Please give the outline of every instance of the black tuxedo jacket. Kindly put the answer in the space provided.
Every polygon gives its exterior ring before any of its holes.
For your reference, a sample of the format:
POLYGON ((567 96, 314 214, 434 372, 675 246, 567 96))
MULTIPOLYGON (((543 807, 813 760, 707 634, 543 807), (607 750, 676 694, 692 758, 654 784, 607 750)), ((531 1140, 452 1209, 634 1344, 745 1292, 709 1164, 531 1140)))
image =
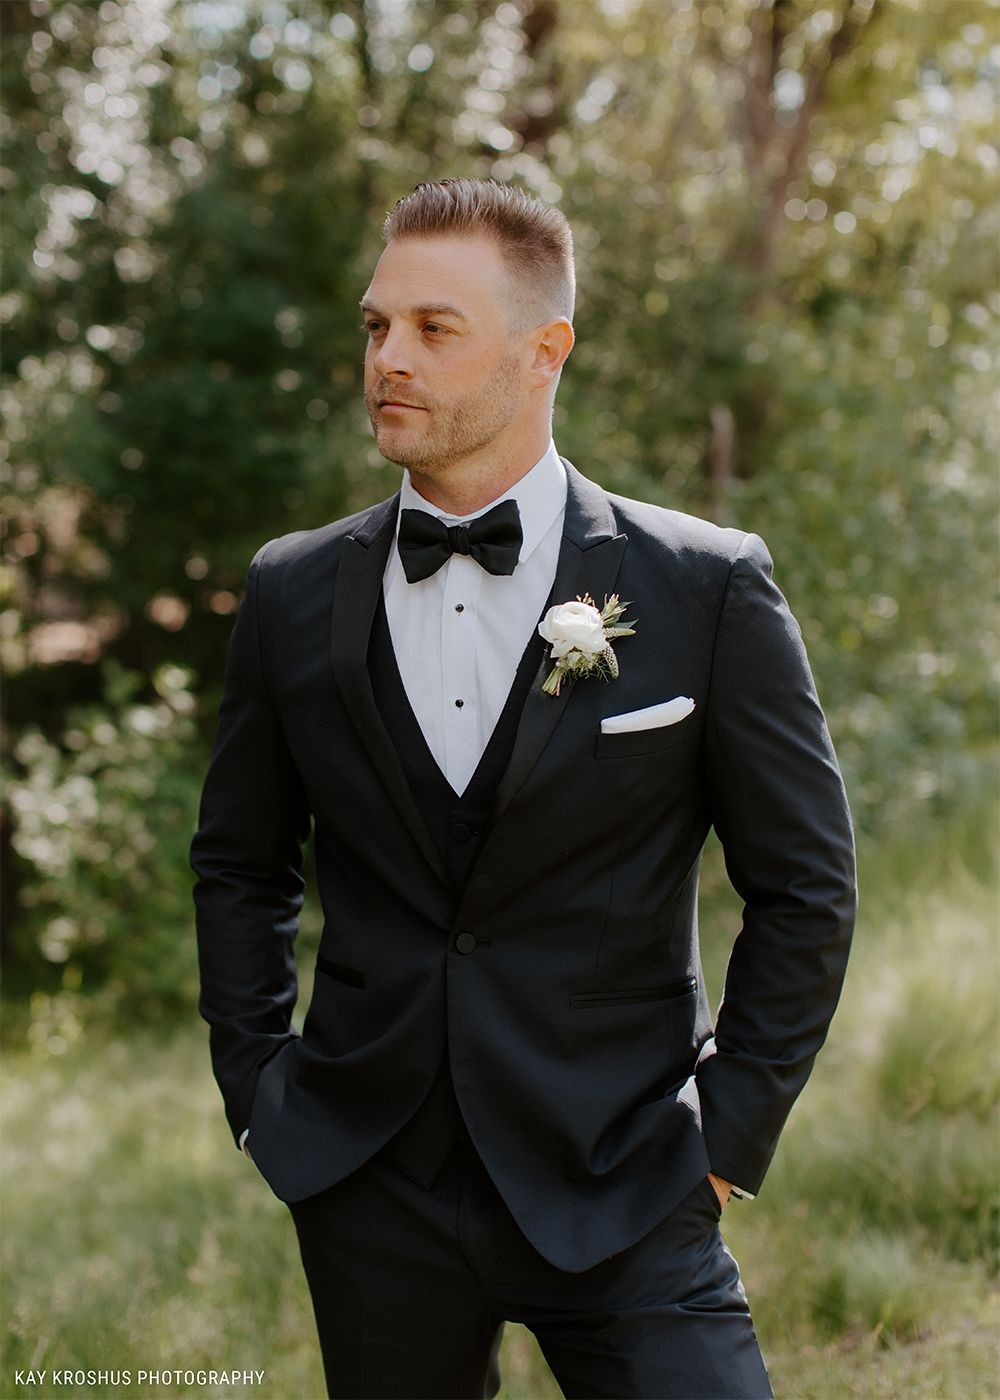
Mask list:
POLYGON ((842 985, 854 911, 854 852, 846 798, 797 627, 770 575, 770 557, 757 537, 607 494, 567 465, 570 492, 552 602, 619 593, 638 630, 616 644, 620 677, 567 684, 558 699, 541 692, 547 658, 528 695, 488 828, 465 886, 453 887, 377 707, 365 658, 399 497, 329 526, 273 540, 256 554, 231 641, 219 728, 193 846, 203 1014, 210 1025, 213 1063, 235 1137, 249 1125, 254 1161, 279 1197, 295 1202, 342 1179, 394 1136, 423 1102, 447 1047, 456 1096, 479 1153, 527 1238, 556 1266, 578 1272, 640 1239, 710 1170, 754 1192, 760 1185, 784 1122, 822 1043, 842 985), (700 851, 713 824, 745 909, 715 1024, 703 988, 695 914, 700 851), (293 944, 302 897, 301 848, 311 826, 325 923, 312 998, 300 1037, 289 1025, 297 990, 293 944), (694 713, 676 725, 634 733, 601 734, 601 718, 682 696, 694 697, 694 713))

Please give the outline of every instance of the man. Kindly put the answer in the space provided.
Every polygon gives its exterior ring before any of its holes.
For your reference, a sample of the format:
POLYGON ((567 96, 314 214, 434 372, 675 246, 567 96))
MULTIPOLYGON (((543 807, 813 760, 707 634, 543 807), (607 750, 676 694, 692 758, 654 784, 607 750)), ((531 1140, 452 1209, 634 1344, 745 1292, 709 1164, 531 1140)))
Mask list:
POLYGON ((367 403, 380 452, 406 469, 399 494, 342 522, 272 541, 255 556, 231 644, 219 730, 193 847, 204 1014, 231 1129, 295 1219, 332 1397, 445 1397, 495 1394, 498 1337, 507 1318, 531 1326, 567 1397, 758 1397, 771 1394, 736 1267, 716 1228, 730 1189, 755 1194, 826 1031, 844 974, 854 907, 853 845, 843 788, 800 640, 758 538, 607 494, 556 455, 549 436, 555 388, 573 341, 573 245, 563 216, 510 187, 462 179, 418 186, 385 222, 386 247, 364 298, 367 403), (702 978, 695 922, 699 853, 713 824, 746 909, 714 1028, 702 978), (325 923, 302 1037, 291 1030, 302 844, 312 826, 325 923))

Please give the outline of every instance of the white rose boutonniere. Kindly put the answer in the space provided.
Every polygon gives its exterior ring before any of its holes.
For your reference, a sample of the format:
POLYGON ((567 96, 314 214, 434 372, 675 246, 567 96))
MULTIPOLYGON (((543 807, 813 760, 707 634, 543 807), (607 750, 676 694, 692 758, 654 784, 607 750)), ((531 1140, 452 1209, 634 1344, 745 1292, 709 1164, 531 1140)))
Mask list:
POLYGON ((619 674, 619 666, 611 642, 615 638, 634 634, 635 628, 619 621, 629 604, 620 604, 617 594, 605 598, 604 606, 600 611, 588 593, 575 600, 550 608, 538 628, 540 635, 551 644, 550 658, 555 664, 541 687, 545 693, 558 697, 563 680, 595 675, 614 680, 619 674))

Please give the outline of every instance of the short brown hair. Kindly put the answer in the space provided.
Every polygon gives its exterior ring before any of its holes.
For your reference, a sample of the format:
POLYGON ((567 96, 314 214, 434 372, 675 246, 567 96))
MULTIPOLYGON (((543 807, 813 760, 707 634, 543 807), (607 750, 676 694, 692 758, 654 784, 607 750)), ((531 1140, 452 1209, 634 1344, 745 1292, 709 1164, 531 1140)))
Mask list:
POLYGON ((422 183, 395 205, 383 224, 382 233, 386 243, 396 238, 448 235, 492 237, 515 280, 526 284, 527 298, 546 315, 573 317, 575 282, 572 234, 564 214, 516 187, 488 180, 461 178, 422 183))

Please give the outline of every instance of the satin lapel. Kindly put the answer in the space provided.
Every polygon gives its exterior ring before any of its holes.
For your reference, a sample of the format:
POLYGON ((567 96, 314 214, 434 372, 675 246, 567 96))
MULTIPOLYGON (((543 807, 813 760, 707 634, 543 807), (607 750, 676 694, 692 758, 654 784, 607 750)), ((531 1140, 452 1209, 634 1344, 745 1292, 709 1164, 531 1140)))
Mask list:
POLYGON ((376 506, 356 532, 344 540, 335 584, 331 622, 331 665, 338 688, 367 754, 420 850, 439 878, 448 883, 448 874, 407 781, 394 746, 384 724, 376 702, 367 665, 368 645, 388 554, 393 542, 399 495, 376 506))
MULTIPOLYGON (((554 583, 546 607, 588 594, 602 607, 606 595, 613 593, 628 537, 616 533, 617 527, 607 496, 600 487, 583 477, 564 459, 568 480, 568 495, 563 536, 554 583)), ((571 702, 576 684, 563 685, 560 696, 546 695, 540 687, 551 666, 547 650, 524 705, 511 758, 497 792, 493 818, 496 823, 533 768, 571 702)))

